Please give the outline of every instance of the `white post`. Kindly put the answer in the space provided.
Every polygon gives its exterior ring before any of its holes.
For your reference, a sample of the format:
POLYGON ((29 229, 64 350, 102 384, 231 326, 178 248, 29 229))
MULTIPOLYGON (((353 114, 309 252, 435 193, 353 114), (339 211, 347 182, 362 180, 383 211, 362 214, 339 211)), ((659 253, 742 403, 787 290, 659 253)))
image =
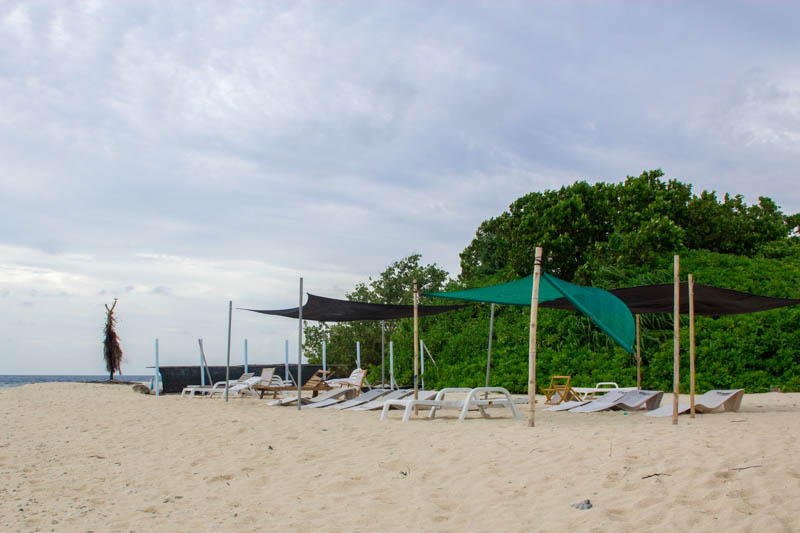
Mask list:
POLYGON ((357 351, 357 358, 356 360, 357 364, 357 368, 361 369, 361 358, 360 341, 357 341, 357 347, 356 345, 357 351))
POLYGON ((326 342, 324 339, 322 342, 322 363, 323 371, 327 370, 326 357, 326 342))
POLYGON ((249 372, 248 363, 248 341, 245 337, 244 342, 244 372, 247 373, 249 372))
POLYGON ((389 344, 390 366, 390 390, 394 390, 395 379, 394 378, 394 369, 393 365, 394 361, 393 356, 393 341, 390 340, 389 344))
MULTIPOLYGON (((485 387, 489 387, 491 359, 492 345, 495 304, 492 302, 490 309, 490 322, 489 335, 487 357, 486 375, 485 382, 485 387)), ((488 391, 484 397, 488 400, 488 391)))
POLYGON ((160 385, 160 379, 159 356, 159 340, 155 338, 155 368, 154 383, 155 395, 158 396, 160 395, 159 391, 160 385))
POLYGON ((674 255, 674 313, 673 366, 673 411, 672 424, 678 424, 679 386, 679 356, 680 306, 680 287, 679 264, 679 255, 674 255))
POLYGON ((532 293, 530 323, 529 342, 529 378, 528 382, 529 412, 528 427, 534 427, 535 407, 536 379, 537 332, 538 318, 538 309, 539 287, 541 273, 542 247, 536 247, 535 252, 535 260, 532 284, 532 293))
POLYGON ((297 378, 297 411, 301 410, 302 372, 302 352, 303 330, 303 320, 302 316, 303 306, 303 279, 301 276, 299 284, 299 295, 298 318, 299 325, 298 334, 298 360, 297 371, 298 375, 297 378))
POLYGON ((424 363, 425 357, 425 353, 424 342, 421 338, 419 342, 420 346, 420 378, 422 390, 425 390, 424 377, 425 367, 424 363))
POLYGON ((230 362, 231 340, 231 333, 232 311, 232 301, 229 301, 229 310, 228 333, 227 348, 226 371, 226 383, 224 397, 225 395, 225 401, 228 402, 229 394, 229 382, 230 362))
POLYGON ((287 382, 289 379, 289 343, 288 339, 286 340, 285 341, 285 376, 284 378, 287 382))
POLYGON ((202 346, 202 340, 198 338, 198 341, 201 347, 200 359, 201 381, 201 386, 205 386, 206 385, 205 380, 205 359, 203 355, 202 346))

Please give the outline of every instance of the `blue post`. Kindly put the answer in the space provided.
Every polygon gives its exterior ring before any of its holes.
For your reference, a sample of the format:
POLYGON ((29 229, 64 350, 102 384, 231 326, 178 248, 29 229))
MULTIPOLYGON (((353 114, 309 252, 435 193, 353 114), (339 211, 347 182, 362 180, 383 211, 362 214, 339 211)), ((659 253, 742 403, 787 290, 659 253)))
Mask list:
POLYGON ((287 382, 289 379, 289 343, 288 339, 286 340, 285 341, 285 378, 284 378, 287 382))
POLYGON ((357 368, 361 369, 361 356, 360 345, 360 341, 357 341, 357 368))
POLYGON ((244 372, 247 373, 249 372, 248 365, 248 342, 246 338, 244 340, 244 372))
POLYGON ((324 339, 322 342, 322 364, 323 370, 327 370, 326 359, 326 342, 324 339))
POLYGON ((389 346, 390 364, 390 389, 394 389, 395 380, 394 378, 393 355, 393 341, 390 340, 389 346))
POLYGON ((155 339, 155 366, 154 387, 156 396, 160 395, 159 388, 160 390, 160 379, 159 356, 159 343, 158 339, 155 339))
POLYGON ((200 367, 201 375, 201 386, 205 386, 206 385, 205 378, 205 360, 203 356, 202 349, 201 347, 200 367))

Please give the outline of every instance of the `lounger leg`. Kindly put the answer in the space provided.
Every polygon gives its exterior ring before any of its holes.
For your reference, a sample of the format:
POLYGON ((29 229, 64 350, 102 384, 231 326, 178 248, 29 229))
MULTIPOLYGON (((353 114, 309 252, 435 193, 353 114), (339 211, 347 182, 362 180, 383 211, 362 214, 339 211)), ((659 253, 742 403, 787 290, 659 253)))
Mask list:
POLYGON ((416 403, 412 400, 411 399, 406 406, 403 417, 402 421, 405 422, 409 420, 413 407, 416 403))
POLYGON ((386 417, 387 413, 390 408, 390 405, 388 401, 384 403, 384 404, 381 415, 380 420, 384 420, 386 417))

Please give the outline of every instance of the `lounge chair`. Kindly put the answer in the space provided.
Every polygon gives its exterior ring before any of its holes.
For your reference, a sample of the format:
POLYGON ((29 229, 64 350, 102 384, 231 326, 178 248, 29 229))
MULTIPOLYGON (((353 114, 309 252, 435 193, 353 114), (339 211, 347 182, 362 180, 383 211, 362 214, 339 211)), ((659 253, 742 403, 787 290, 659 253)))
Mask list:
MULTIPOLYGON (((575 408, 592 402, 592 400, 572 400, 570 401, 561 403, 561 404, 548 407, 543 409, 545 411, 563 411, 570 410, 575 408)), ((612 391, 607 393, 599 399, 593 401, 598 402, 602 401, 604 403, 611 404, 624 396, 625 392, 616 391, 612 391)))
POLYGON ((663 391, 654 391, 636 390, 627 392, 617 399, 607 399, 608 393, 603 397, 597 399, 580 406, 571 409, 568 411, 572 413, 579 412, 594 412, 611 409, 638 410, 644 405, 648 411, 655 409, 659 406, 663 396, 663 391))
POLYGON ((593 387, 571 387, 578 397, 578 400, 583 401, 588 401, 595 398, 601 394, 606 394, 612 391, 621 392, 627 392, 637 390, 637 387, 619 387, 616 382, 599 382, 593 387))
MULTIPOLYGON (((337 402, 342 398, 352 397, 355 393, 353 388, 338 388, 322 392, 318 396, 309 398, 305 397, 301 397, 302 405, 315 406, 324 406, 337 402)), ((275 400, 268 403, 268 405, 275 406, 286 406, 296 404, 298 396, 294 395, 289 397, 275 400)))
POLYGON ((360 393, 366 379, 367 374, 367 370, 359 368, 353 370, 348 378, 340 378, 328 380, 326 383, 331 387, 355 388, 360 393))
POLYGON ((365 404, 372 401, 385 396, 392 392, 390 389, 374 389, 361 394, 354 398, 323 407, 329 409, 342 410, 365 404))
POLYGON ((464 420, 468 411, 472 408, 477 408, 483 417, 489 417, 486 409, 492 407, 508 407, 515 418, 522 418, 516 409, 514 400, 506 389, 501 387, 478 387, 473 389, 457 388, 446 388, 439 391, 433 399, 411 399, 389 400, 385 402, 381 415, 381 420, 385 419, 388 411, 393 406, 404 407, 403 422, 407 421, 415 408, 424 407, 430 407, 428 418, 433 418, 439 409, 456 409, 460 411, 459 420, 464 420), (453 392, 467 392, 467 397, 462 400, 445 400, 446 394, 453 392), (496 396, 484 399, 479 396, 485 393, 496 396))
POLYGON ((389 393, 376 399, 367 402, 363 404, 354 406, 347 409, 349 411, 373 410, 382 409, 386 401, 404 398, 414 394, 412 389, 397 389, 389 393))
MULTIPOLYGON (((228 391, 229 396, 239 396, 247 394, 257 398, 260 394, 253 387, 261 381, 261 376, 253 376, 241 382, 238 382, 232 385, 229 382, 228 391)), ((226 392, 224 384, 222 387, 212 390, 208 393, 208 397, 211 398, 217 393, 222 395, 226 392)))
MULTIPOLYGON (((723 407, 725 411, 737 412, 739 408, 744 394, 744 389, 736 389, 732 390, 711 390, 702 395, 695 398, 695 406, 696 412, 705 413, 711 412, 723 407)), ((671 416, 673 413, 673 404, 660 407, 645 414, 645 416, 652 416, 656 417, 671 416)), ((678 414, 689 412, 691 408, 689 404, 678 404, 678 414)))
MULTIPOLYGON (((301 389, 305 391, 313 391, 313 396, 315 396, 321 391, 326 391, 332 389, 325 380, 325 376, 331 371, 325 370, 317 370, 303 385, 301 389)), ((275 399, 279 393, 288 391, 297 390, 297 386, 293 385, 282 385, 259 383, 254 387, 260 394, 261 399, 268 392, 272 392, 275 399)))
MULTIPOLYGON (((188 391, 192 397, 197 393, 205 395, 217 390, 221 387, 224 390, 226 383, 225 381, 220 381, 210 385, 193 385, 185 387, 184 388, 181 393, 181 397, 185 396, 188 391)), ((237 379, 228 381, 229 388, 231 384, 235 384, 243 382, 248 379, 253 377, 255 373, 244 373, 237 379)))
POLYGON ((574 391, 570 385, 571 376, 552 376, 549 387, 546 388, 540 387, 541 392, 545 395, 545 405, 557 405, 570 400, 573 398, 579 398, 578 394, 574 391))

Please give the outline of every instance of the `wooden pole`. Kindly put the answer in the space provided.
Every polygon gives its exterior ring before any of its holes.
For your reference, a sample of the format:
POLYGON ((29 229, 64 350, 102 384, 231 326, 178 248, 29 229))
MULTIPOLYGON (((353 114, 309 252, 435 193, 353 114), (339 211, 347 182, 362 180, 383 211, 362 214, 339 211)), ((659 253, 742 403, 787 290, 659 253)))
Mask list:
POLYGON ((695 340, 694 307, 693 275, 689 273, 688 280, 689 314, 690 353, 690 417, 695 419, 695 340))
POLYGON ((529 377, 528 384, 529 408, 528 427, 534 427, 535 409, 536 377, 536 352, 537 326, 539 286, 541 271, 542 247, 536 247, 535 252, 535 259, 532 288, 529 342, 529 377))
POLYGON ((679 367, 680 363, 679 358, 679 333, 680 325, 679 321, 680 317, 680 284, 679 261, 679 256, 675 254, 674 259, 674 335, 673 364, 674 368, 673 383, 673 410, 672 425, 678 424, 679 383, 679 367))
POLYGON ((299 293, 298 320, 299 324, 298 335, 298 357, 297 374, 298 372, 297 381, 297 410, 300 411, 302 402, 301 400, 302 382, 302 351, 303 329, 303 278, 301 277, 299 281, 299 293))
POLYGON ((419 376, 419 341, 418 306, 418 289, 417 280, 413 279, 413 308, 414 330, 414 384, 413 382, 414 390, 414 400, 418 399, 419 382, 418 384, 419 376))
POLYGON ((641 348, 640 325, 640 316, 638 313, 636 316, 636 348, 637 370, 637 389, 641 390, 641 348))
POLYGON ((225 401, 228 402, 229 396, 229 382, 231 342, 232 309, 232 301, 229 301, 229 316, 228 327, 227 348, 226 371, 225 401))

